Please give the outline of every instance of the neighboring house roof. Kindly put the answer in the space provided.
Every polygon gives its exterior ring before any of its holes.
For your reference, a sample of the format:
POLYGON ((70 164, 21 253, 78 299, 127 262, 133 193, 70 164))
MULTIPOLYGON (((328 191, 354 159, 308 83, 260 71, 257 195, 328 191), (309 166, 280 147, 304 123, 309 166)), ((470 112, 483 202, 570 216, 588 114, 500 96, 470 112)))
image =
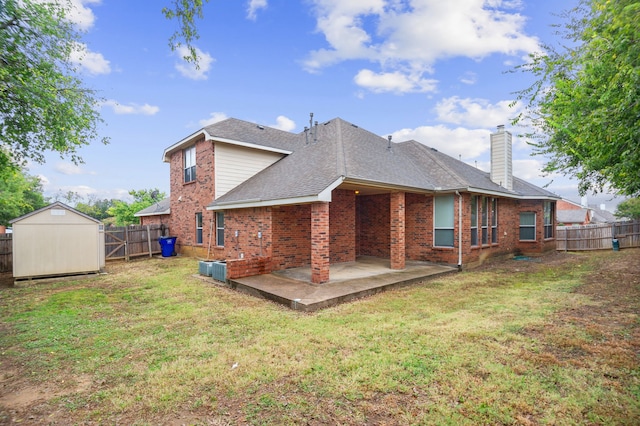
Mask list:
POLYGON ((32 216, 44 211, 52 209, 64 209, 97 223, 103 223, 98 220, 79 211, 61 202, 57 201, 37 210, 31 212, 19 217, 8 222, 12 224, 32 216))
POLYGON ((592 208, 593 213, 592 222, 607 223, 612 223, 618 221, 618 218, 612 213, 608 211, 597 208, 592 208))
POLYGON ((135 213, 134 217, 162 215, 166 215, 170 214, 170 198, 166 198, 150 206, 135 213))
MULTIPOLYGON (((492 182, 489 174, 416 141, 391 143, 386 139, 341 119, 337 118, 314 127, 315 137, 304 132, 293 134, 272 129, 277 133, 269 131, 270 139, 265 142, 269 146, 289 147, 291 153, 215 200, 206 208, 213 210, 331 200, 331 191, 337 187, 351 184, 374 188, 394 189, 425 193, 467 191, 523 199, 560 199, 557 195, 515 177, 512 191, 492 182), (277 143, 273 137, 282 137, 277 143)), ((252 144, 260 144, 253 124, 234 119, 231 123, 227 120, 205 128, 209 135, 224 134, 226 139, 239 140, 250 135, 252 144)))
POLYGON ((584 208, 580 208, 582 209, 557 210, 556 214, 557 222, 560 224, 565 224, 569 223, 574 224, 582 224, 588 221, 588 209, 584 208))

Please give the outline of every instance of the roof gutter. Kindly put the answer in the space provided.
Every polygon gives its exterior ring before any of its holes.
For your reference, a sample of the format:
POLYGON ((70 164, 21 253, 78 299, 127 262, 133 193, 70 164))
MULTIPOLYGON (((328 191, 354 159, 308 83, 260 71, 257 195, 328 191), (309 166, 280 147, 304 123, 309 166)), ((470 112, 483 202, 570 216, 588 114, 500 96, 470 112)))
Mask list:
POLYGON ((333 182, 318 194, 296 197, 276 199, 262 199, 258 198, 242 200, 235 200, 216 202, 212 205, 207 206, 205 210, 214 211, 229 210, 234 209, 258 207, 263 207, 287 205, 304 204, 319 202, 332 202, 331 192, 336 188, 344 181, 344 176, 341 176, 333 182))

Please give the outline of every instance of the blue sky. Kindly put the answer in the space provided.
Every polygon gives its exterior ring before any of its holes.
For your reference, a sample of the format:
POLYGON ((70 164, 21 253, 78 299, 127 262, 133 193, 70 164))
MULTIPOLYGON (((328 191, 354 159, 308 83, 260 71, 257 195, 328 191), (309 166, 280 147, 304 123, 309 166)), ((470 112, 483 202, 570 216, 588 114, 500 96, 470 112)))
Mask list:
MULTIPOLYGON (((169 165, 162 162, 162 150, 208 124, 229 116, 298 133, 308 124, 310 111, 319 122, 339 117, 382 136, 393 135, 394 142, 413 139, 488 171, 489 135, 500 123, 515 134, 509 123, 523 105, 510 108, 515 92, 528 86, 531 76, 507 72, 543 43, 554 43, 552 24, 560 22, 557 14, 572 6, 573 1, 474 0, 211 0, 204 8, 204 19, 197 23, 201 38, 195 43, 201 56, 201 68, 197 71, 167 46, 177 24, 164 18, 160 10, 171 1, 75 0, 73 20, 85 33, 75 58, 86 86, 96 90, 105 101, 100 111, 106 124, 100 128, 101 134, 110 138, 111 144, 93 143, 79 152, 86 162, 78 167, 54 154, 47 155, 46 165, 30 164, 29 173, 42 177, 46 196, 73 191, 87 197, 127 199, 128 190, 157 188, 169 194, 169 165)), ((544 158, 530 156, 531 150, 522 139, 514 138, 514 174, 578 202, 577 183, 560 176, 541 176, 544 158)), ((616 202, 602 195, 589 195, 589 203, 605 203, 612 212, 616 202)))

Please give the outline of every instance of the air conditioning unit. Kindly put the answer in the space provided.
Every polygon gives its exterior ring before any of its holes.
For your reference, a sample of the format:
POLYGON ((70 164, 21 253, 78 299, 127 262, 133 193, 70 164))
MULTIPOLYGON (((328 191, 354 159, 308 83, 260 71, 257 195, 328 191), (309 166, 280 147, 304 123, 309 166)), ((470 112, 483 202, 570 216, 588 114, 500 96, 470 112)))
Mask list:
POLYGON ((199 274, 201 275, 208 276, 212 276, 212 265, 214 262, 199 261, 199 274))
POLYGON ((226 262, 222 261, 215 261, 217 262, 212 262, 211 269, 211 275, 213 279, 223 282, 226 282, 226 277, 227 271, 226 262))

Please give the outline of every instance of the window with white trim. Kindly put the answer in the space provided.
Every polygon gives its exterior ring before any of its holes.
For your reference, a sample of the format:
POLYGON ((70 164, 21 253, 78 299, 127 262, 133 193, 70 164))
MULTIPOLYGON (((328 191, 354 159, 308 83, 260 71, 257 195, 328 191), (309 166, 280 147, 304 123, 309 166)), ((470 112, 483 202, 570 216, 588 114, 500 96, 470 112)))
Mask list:
POLYGON ((554 205, 556 204, 550 201, 544 201, 544 238, 547 239, 554 238, 554 232, 555 212, 554 205))
POLYGON ((493 244, 497 244, 498 232, 498 202, 497 198, 492 198, 491 201, 491 241, 493 244))
POLYGON ((203 220, 202 213, 198 211, 195 215, 195 221, 196 227, 195 225, 196 233, 196 244, 202 244, 203 242, 203 220))
POLYGON ((216 212, 216 245, 219 246, 224 246, 224 212, 216 212))
POLYGON ((520 218, 519 239, 522 241, 536 241, 536 213, 532 212, 520 212, 520 218))
POLYGON ((471 246, 478 246, 478 202, 479 196, 472 196, 471 199, 471 246))
POLYGON ((434 246, 447 247, 454 247, 454 196, 453 195, 434 196, 434 246))
POLYGON ((488 243, 488 197, 482 197, 481 206, 481 225, 482 245, 487 245, 488 243))
POLYGON ((183 150, 184 176, 184 183, 195 181, 196 177, 196 152, 195 145, 190 147, 183 150))

